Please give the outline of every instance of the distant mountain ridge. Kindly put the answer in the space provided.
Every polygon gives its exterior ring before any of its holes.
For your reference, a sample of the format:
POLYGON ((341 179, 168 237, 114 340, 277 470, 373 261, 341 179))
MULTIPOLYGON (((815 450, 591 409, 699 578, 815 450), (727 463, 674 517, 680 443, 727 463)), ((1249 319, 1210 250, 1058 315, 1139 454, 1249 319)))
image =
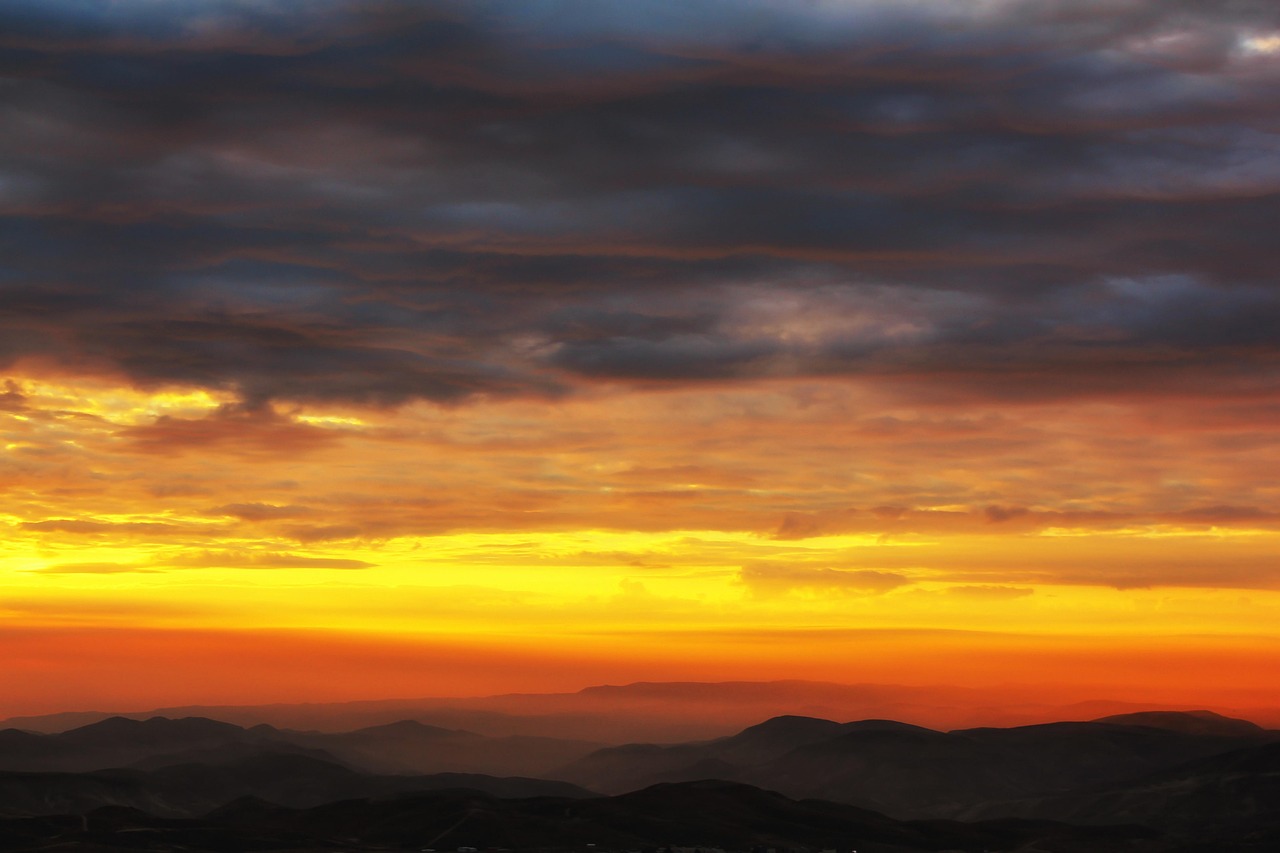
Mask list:
MULTIPOLYGON (((767 718, 788 715, 840 720, 891 719, 942 730, 983 726, 1012 726, 1064 720, 1085 720, 1129 712, 1186 711, 1178 706, 1106 701, 1077 702, 1063 705, 1025 700, 1036 691, 1011 686, 998 691, 956 687, 879 684, 843 684, 797 680, 758 682, 641 682, 624 685, 598 685, 570 693, 512 694, 464 698, 429 698, 244 706, 181 706, 126 713, 78 712, 9 718, 0 725, 45 733, 62 732, 116 715, 141 720, 154 716, 211 718, 249 727, 262 723, 285 729, 341 732, 407 720, 495 737, 516 735, 567 738, 618 744, 639 741, 675 743, 724 736, 767 718)), ((1217 708, 1215 712, 1280 727, 1280 708, 1217 708)))
POLYGON ((151 718, 143 721, 114 717, 60 733, 40 735, 13 729, 0 730, 0 771, 53 772, 81 772, 120 767, 144 767, 150 770, 167 764, 218 763, 264 752, 303 755, 369 772, 382 774, 467 773, 503 776, 537 776, 600 747, 592 742, 515 736, 495 738, 408 721, 340 733, 298 732, 261 725, 248 728, 205 718, 151 718))
POLYGON ((1232 718, 1207 710, 1177 712, 1167 711, 1145 711, 1101 717, 1094 722, 1147 726, 1190 734, 1233 736, 1247 736, 1264 731, 1261 726, 1247 720, 1232 718))

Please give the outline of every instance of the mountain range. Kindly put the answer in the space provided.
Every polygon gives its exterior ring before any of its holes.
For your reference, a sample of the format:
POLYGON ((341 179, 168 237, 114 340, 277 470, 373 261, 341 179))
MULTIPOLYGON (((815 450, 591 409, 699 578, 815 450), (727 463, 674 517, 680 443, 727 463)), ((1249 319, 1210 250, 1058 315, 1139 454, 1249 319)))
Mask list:
POLYGON ((110 850, 184 847, 191 850, 583 847, 588 844, 631 850, 676 844, 746 850, 755 847, 873 851, 961 850, 1080 851, 1246 851, 1280 848, 1280 732, 1211 712, 1145 711, 1090 720, 942 731, 882 718, 847 722, 795 715, 776 716, 723 737, 677 743, 604 745, 588 741, 510 735, 497 737, 408 720, 342 732, 299 731, 260 724, 247 727, 209 718, 110 718, 59 733, 0 729, 0 850, 71 849, 110 850))
POLYGON ((376 773, 407 774, 422 772, 441 772, 513 775, 543 775, 600 747, 597 743, 525 736, 487 737, 466 731, 445 729, 409 720, 342 733, 300 732, 263 725, 246 728, 229 723, 198 717, 175 719, 156 717, 143 721, 114 717, 61 733, 43 734, 13 729, 0 730, 0 770, 77 772, 113 767, 134 766, 145 769, 184 764, 218 763, 270 753, 304 756, 376 773))
MULTIPOLYGON (((568 693, 510 694, 478 697, 428 698, 237 706, 193 705, 134 711, 84 711, 8 718, 0 726, 36 732, 60 732, 120 715, 132 719, 206 717, 249 727, 264 724, 285 729, 339 732, 411 720, 447 729, 462 729, 490 736, 542 736, 617 744, 639 740, 670 743, 720 737, 774 716, 791 715, 843 720, 892 719, 940 730, 993 726, 1007 727, 1066 720, 1086 720, 1130 712, 1187 711, 1190 707, 1097 700, 1051 703, 1026 701, 1025 696, 1043 692, 1010 686, 998 690, 929 685, 855 684, 787 680, 762 682, 642 682, 624 685, 599 685, 568 693)), ((1236 697, 1239 703, 1214 706, 1214 711, 1280 728, 1280 708, 1258 706, 1245 697, 1236 697)))
POLYGON ((1000 814, 1000 803, 1043 794, 1094 789, 1163 771, 1197 759, 1274 743, 1280 736, 1248 722, 1201 712, 1115 716, 1088 722, 1064 722, 1002 729, 986 728, 942 732, 892 721, 872 720, 844 723, 794 716, 774 718, 729 737, 704 742, 672 745, 632 744, 601 749, 560 769, 556 776, 604 793, 621 793, 649 785, 714 777, 769 788, 797 798, 820 798, 872 808, 901 818, 957 818, 981 808, 986 815, 1000 814))

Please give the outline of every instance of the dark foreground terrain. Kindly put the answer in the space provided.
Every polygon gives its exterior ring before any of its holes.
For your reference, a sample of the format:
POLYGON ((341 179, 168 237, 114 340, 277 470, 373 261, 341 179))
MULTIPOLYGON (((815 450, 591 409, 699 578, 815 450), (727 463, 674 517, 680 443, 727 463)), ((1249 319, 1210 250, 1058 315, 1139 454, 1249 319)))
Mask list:
POLYGON ((685 744, 611 746, 537 738, 494 738, 407 722, 336 734, 237 726, 208 719, 107 720, 58 734, 0 730, 0 851, 98 851, 437 850, 657 851, 663 848, 880 853, 935 851, 1046 853, 1216 853, 1280 851, 1280 735, 1249 723, 1205 713, 1156 713, 1036 726, 939 731, 883 720, 842 723, 796 716, 774 718, 727 737, 685 744), (462 771, 537 769, 539 778, 462 771))
POLYGON ((1004 820, 968 824, 942 821, 902 822, 853 807, 819 801, 796 801, 748 786, 718 781, 657 786, 617 797, 572 800, 553 797, 501 799, 474 791, 454 790, 336 802, 308 809, 288 809, 250 798, 240 799, 198 819, 163 819, 127 807, 101 807, 81 816, 59 815, 0 820, 0 849, 11 851, 88 850, 108 851, 405 850, 473 848, 523 850, 643 850, 674 846, 746 851, 759 848, 904 853, 911 851, 1049 851, 1071 853, 1122 851, 1275 850, 1280 833, 1260 831, 1241 838, 1218 837, 1212 847, 1198 847, 1187 838, 1169 838, 1150 828, 1138 826, 1081 827, 1042 821, 1004 820))

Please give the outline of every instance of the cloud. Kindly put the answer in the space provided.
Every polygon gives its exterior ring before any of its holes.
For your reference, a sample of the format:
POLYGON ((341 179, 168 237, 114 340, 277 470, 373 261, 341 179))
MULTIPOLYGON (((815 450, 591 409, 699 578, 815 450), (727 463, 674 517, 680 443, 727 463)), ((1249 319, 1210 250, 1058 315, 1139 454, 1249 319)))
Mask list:
POLYGON ((995 505, 990 505, 984 508, 983 513, 990 522, 996 524, 1009 521, 1028 514, 1029 510, 1024 507, 1006 507, 995 505))
POLYGON ((258 456, 265 454, 303 454, 331 446, 340 439, 334 431, 298 422, 288 415, 279 413, 270 407, 246 408, 239 406, 224 406, 210 415, 200 418, 185 418, 162 415, 149 424, 122 428, 119 433, 136 453, 166 455, 190 451, 206 451, 214 449, 239 455, 258 456))
POLYGON ((285 534, 300 543, 307 544, 319 542, 346 540, 359 537, 365 532, 360 526, 348 524, 338 524, 334 525, 292 525, 286 529, 285 534))
POLYGON ((951 595, 987 599, 1009 599, 1026 597, 1034 594, 1035 590, 1031 588, 999 585, 964 585, 960 586, 947 587, 944 591, 947 595, 951 595))
POLYGON ((818 513, 789 512, 785 515, 774 533, 774 537, 781 540, 803 539, 835 532, 843 532, 859 528, 859 520, 855 518, 858 510, 848 509, 818 513))
POLYGON ((20 522, 18 526, 24 530, 47 533, 51 532, 84 535, 115 536, 123 534, 135 534, 149 536, 185 536, 197 532, 210 532, 188 525, 183 525, 160 522, 107 522, 88 519, 50 519, 41 521, 30 521, 20 522))
POLYGON ((375 568, 376 564, 356 559, 323 557, 285 552, 239 551, 206 551, 171 557, 159 557, 147 563, 90 562, 53 564, 37 570, 40 574, 88 574, 157 573, 173 569, 221 568, 242 569, 315 569, 358 570, 375 568))
POLYGON ((1280 513, 1266 510, 1252 506, 1215 505, 1192 508, 1176 513, 1176 518, 1187 522, 1213 525, 1274 527, 1280 520, 1280 513))
POLYGON ((5 380, 5 392, 0 394, 0 411, 21 412, 26 410, 27 397, 23 394, 20 386, 12 380, 5 380))
POLYGON ((1028 534, 1054 530, 1094 531, 1100 533, 1133 529, 1222 527, 1249 530, 1271 530, 1280 522, 1280 514, 1259 508, 1224 505, 1196 507, 1185 509, 1156 509, 1121 511, 1095 510, 1055 510, 990 504, 979 508, 928 509, 897 507, 861 511, 853 508, 810 512, 793 511, 786 513, 771 535, 778 540, 801 540, 814 537, 847 534, 904 535, 952 534, 1028 534))
MULTIPOLYGON (((1021 399, 1274 392, 1280 298, 1262 271, 1277 265, 1269 228, 1280 212, 1280 145, 1266 120, 1276 112, 1279 68, 1240 46, 1266 43, 1280 20, 1267 3, 728 4, 704 0, 673 10, 665 4, 557 4, 322 3, 300 10, 271 3, 115 4, 10 3, 0 14, 7 63, 0 168, 6 271, 0 278, 0 366, 35 360, 157 387, 194 385, 235 394, 254 413, 269 404, 452 405, 510 396, 549 400, 589 383, 739 383, 781 377, 854 376, 925 396, 1021 399)), ((166 423, 131 436, 141 449, 230 444, 209 424, 166 423)), ((271 442, 263 428, 242 422, 250 444, 271 442)))
POLYGON ((210 515, 219 515, 236 517, 242 520, 253 522, 272 521, 279 519, 288 519, 306 516, 314 511, 310 507, 291 505, 279 505, 260 503, 236 503, 213 508, 208 511, 210 515))
POLYGON ((356 570, 375 568, 376 564, 357 559, 316 556, 286 552, 244 551, 206 551, 182 557, 164 559, 160 561, 163 565, 181 568, 235 568, 258 569, 323 569, 356 570))
POLYGON ((85 562, 81 563, 66 563, 50 565, 36 571, 40 574, 105 574, 128 573, 155 573, 157 569, 140 565, 108 562, 85 562))
POLYGON ((797 567, 772 564, 753 564, 739 569, 738 581, 756 595, 773 595, 797 592, 829 594, 871 595, 884 593, 913 583, 910 578, 900 573, 869 570, 797 567))

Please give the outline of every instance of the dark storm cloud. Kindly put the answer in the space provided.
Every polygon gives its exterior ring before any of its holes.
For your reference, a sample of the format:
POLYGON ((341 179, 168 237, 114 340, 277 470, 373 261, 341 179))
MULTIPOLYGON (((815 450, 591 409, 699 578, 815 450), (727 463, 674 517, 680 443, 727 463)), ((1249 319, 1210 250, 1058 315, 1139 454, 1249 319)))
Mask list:
MULTIPOLYGON (((1009 396, 1274 390, 1280 304, 1272 223, 1280 219, 1280 53, 1275 52, 1280 13, 1271 2, 737 3, 326 3, 228 2, 86 4, 53 1, 6 3, 0 22, 0 366, 31 357, 80 370, 125 375, 141 386, 195 385, 237 392, 249 414, 274 401, 397 405, 417 398, 452 404, 480 396, 556 395, 589 378, 671 382, 852 374, 887 376, 952 393, 1009 396)), ((205 426, 169 422, 131 436, 142 447, 217 440, 219 422, 240 419, 267 438, 278 425, 226 412, 205 426)))

